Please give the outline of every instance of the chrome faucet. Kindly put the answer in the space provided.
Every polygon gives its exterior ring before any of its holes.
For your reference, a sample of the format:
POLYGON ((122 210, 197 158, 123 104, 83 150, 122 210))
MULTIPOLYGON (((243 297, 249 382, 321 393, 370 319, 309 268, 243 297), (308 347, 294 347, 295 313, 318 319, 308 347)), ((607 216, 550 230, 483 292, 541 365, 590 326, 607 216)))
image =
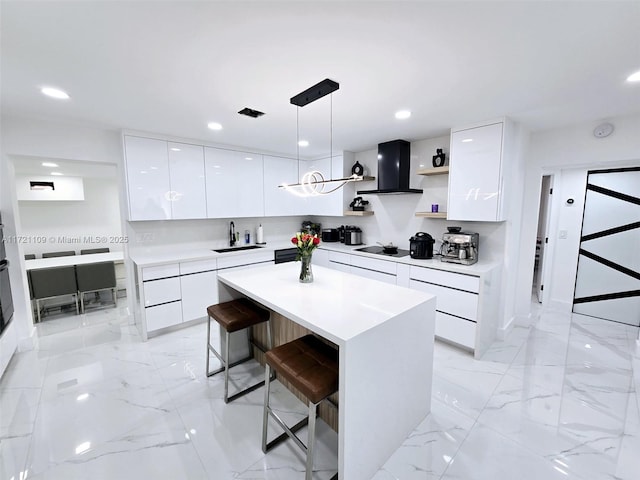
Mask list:
POLYGON ((229 245, 232 247, 236 245, 236 241, 235 226, 233 221, 231 221, 229 227, 229 245))

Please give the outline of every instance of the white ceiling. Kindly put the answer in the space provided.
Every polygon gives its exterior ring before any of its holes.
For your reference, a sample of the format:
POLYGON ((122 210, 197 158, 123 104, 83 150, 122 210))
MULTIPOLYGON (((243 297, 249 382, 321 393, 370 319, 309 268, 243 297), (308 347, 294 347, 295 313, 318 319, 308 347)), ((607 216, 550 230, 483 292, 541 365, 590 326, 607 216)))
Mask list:
POLYGON ((51 175, 51 172, 56 172, 64 176, 72 176, 88 178, 94 177, 100 179, 117 177, 117 165, 98 162, 78 161, 62 159, 36 157, 20 155, 13 155, 15 173, 21 175, 51 175), (41 164, 44 162, 56 163, 57 167, 46 167, 41 164))
MULTIPOLYGON (((114 129, 132 129, 284 153, 296 153, 296 109, 288 99, 326 77, 341 83, 333 98, 333 150, 361 151, 374 148, 377 143, 398 138, 417 140, 446 134, 450 128, 507 115, 535 131, 640 112, 640 84, 627 84, 624 80, 631 73, 640 69, 640 1, 498 2, 340 2, 336 1, 296 2, 186 2, 111 2, 1 1, 2 115, 45 118, 93 125, 114 129), (40 95, 39 88, 46 85, 62 88, 72 96, 69 101, 56 101, 40 95), (267 112, 256 120, 235 113, 246 106, 267 112), (395 120, 394 111, 410 108, 414 115, 406 121, 395 120), (224 127, 219 133, 206 129, 207 121, 219 121, 224 127)), ((300 109, 300 136, 312 143, 300 156, 312 156, 329 151, 329 96, 300 109)))

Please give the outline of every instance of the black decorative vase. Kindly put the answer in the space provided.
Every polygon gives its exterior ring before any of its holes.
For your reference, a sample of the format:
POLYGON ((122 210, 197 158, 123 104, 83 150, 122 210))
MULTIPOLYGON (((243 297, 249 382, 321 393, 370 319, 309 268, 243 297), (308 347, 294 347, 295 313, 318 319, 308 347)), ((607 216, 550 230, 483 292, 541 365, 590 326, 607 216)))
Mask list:
POLYGON ((445 160, 445 154, 442 149, 437 149, 436 152, 436 156, 435 154, 432 158, 432 163, 434 168, 438 168, 444 166, 445 160))

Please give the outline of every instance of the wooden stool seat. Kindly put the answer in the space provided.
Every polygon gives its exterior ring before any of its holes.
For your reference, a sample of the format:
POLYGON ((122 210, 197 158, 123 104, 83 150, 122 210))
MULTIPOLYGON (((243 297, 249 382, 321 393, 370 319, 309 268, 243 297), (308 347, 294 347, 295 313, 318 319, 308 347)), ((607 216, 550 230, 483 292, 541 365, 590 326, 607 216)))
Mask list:
POLYGON ((247 299, 239 299, 207 307, 207 312, 209 316, 217 321, 227 332, 231 333, 263 322, 269 320, 269 312, 259 307, 247 299))
MULTIPOLYGON (((270 389, 268 383, 265 389, 265 395, 263 415, 262 448, 265 453, 283 440, 289 437, 306 453, 306 467, 305 480, 312 480, 317 408, 319 403, 338 390, 339 372, 338 351, 316 337, 312 335, 307 335, 269 350, 265 356, 266 365, 265 378, 269 378, 272 367, 282 379, 286 379, 308 399, 308 415, 294 426, 288 427, 269 404, 270 389), (267 432, 269 415, 273 418, 284 432, 276 438, 267 443, 267 432), (308 424, 308 436, 306 446, 294 432, 308 424)), ((337 475, 332 478, 337 480, 337 475)))
POLYGON ((280 376, 288 381, 313 403, 318 403, 338 390, 338 352, 331 347, 312 335, 308 335, 274 348, 266 353, 266 361, 280 376))
POLYGON ((207 307, 208 320, 207 325, 207 344, 206 373, 208 377, 224 371, 224 401, 227 403, 264 385, 263 380, 230 396, 228 395, 229 369, 253 358, 251 346, 255 346, 264 353, 272 346, 272 338, 269 311, 261 308, 246 298, 242 298, 207 307), (230 334, 248 328, 249 330, 249 356, 233 363, 229 363, 230 347, 230 334), (224 358, 211 344, 211 318, 220 324, 225 333, 224 358), (251 327, 260 323, 270 321, 267 330, 267 345, 263 346, 255 342, 251 333, 251 327), (212 352, 221 363, 222 367, 214 371, 209 371, 210 356, 212 352))

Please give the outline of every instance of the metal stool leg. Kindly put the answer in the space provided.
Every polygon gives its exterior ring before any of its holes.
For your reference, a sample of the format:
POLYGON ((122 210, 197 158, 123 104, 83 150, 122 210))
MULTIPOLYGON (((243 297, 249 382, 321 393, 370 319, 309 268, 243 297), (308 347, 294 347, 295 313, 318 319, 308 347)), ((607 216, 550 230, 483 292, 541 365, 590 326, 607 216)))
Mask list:
MULTIPOLYGON (((239 397, 249 393, 264 385, 264 381, 259 382, 230 396, 228 395, 229 390, 228 386, 229 382, 229 370, 233 367, 254 358, 253 353, 253 346, 255 346, 264 353, 266 351, 265 347, 254 342, 250 329, 248 335, 250 353, 247 357, 234 362, 230 363, 229 359, 230 345, 230 333, 225 330, 225 348, 224 357, 214 349, 211 343, 211 316, 208 316, 207 323, 207 344, 206 373, 208 377, 224 371, 224 402, 228 403, 239 397), (211 352, 217 357, 222 366, 214 371, 209 370, 211 352)), ((268 345, 267 349, 272 348, 272 340, 271 323, 268 319, 267 341, 268 345)), ((271 372, 270 380, 275 379, 275 372, 271 372)))
POLYGON ((313 470, 314 455, 315 437, 316 415, 316 409, 317 405, 309 401, 308 424, 308 437, 306 449, 307 458, 306 461, 306 471, 305 480, 312 480, 313 470))
POLYGON ((263 418, 262 439, 262 450, 265 454, 267 451, 267 434, 268 412, 269 407, 270 385, 270 366, 267 364, 265 364, 265 383, 266 381, 264 400, 263 418))

